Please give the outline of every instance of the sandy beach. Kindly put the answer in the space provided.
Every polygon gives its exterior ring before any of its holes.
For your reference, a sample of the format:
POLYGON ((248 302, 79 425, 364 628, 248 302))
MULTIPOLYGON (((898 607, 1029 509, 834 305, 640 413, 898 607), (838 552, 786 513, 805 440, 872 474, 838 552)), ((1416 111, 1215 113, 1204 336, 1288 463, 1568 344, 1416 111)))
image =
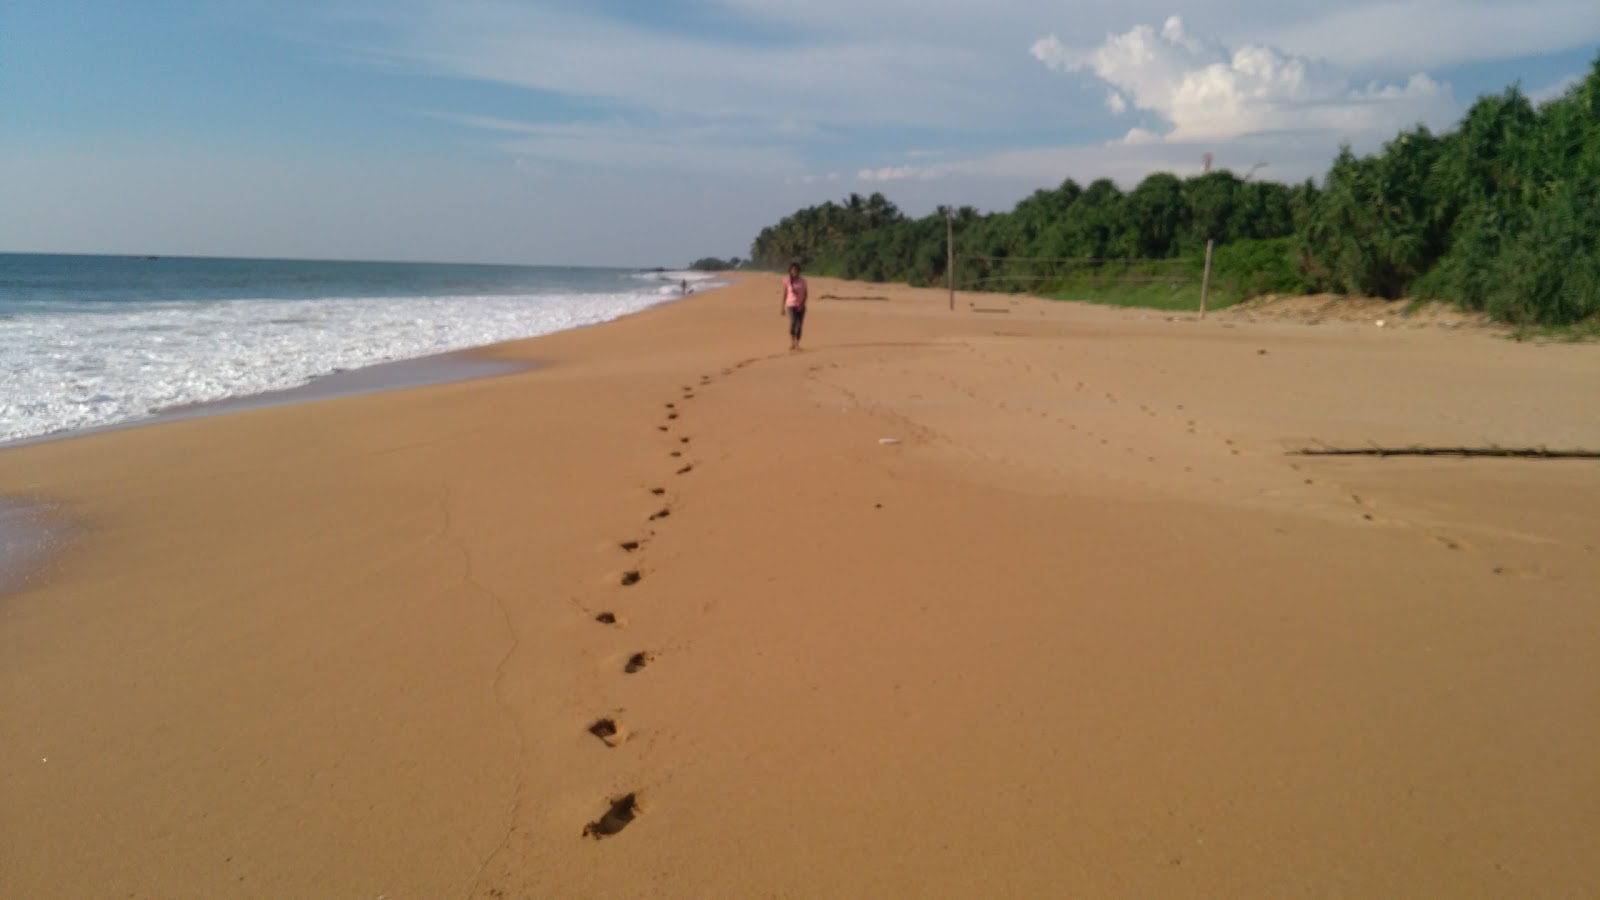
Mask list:
POLYGON ((481 356, 538 365, 491 378, 236 412, 0 450, 0 495, 47 503, 71 538, 19 591, 0 598, 0 894, 24 897, 1582 897, 1600 892, 1600 461, 1291 455, 1313 446, 1489 445, 1600 449, 1600 347, 1520 344, 1477 329, 1186 316, 983 295, 871 285, 814 279, 805 350, 789 354, 775 276, 741 283, 594 327, 486 348, 481 356))

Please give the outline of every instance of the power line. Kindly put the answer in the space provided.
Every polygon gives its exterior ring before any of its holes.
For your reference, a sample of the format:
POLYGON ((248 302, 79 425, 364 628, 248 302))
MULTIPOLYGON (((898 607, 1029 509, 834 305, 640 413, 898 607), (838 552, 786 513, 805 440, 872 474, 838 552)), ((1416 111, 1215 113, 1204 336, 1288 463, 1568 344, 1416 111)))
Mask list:
POLYGON ((1116 263, 1150 265, 1177 265, 1190 264, 1192 260, 1181 258, 1134 258, 1130 257, 1112 258, 1080 257, 1061 257, 1057 258, 1039 257, 993 256, 969 254, 959 254, 958 259, 999 262, 1039 262, 1062 263, 1097 264, 1116 263))

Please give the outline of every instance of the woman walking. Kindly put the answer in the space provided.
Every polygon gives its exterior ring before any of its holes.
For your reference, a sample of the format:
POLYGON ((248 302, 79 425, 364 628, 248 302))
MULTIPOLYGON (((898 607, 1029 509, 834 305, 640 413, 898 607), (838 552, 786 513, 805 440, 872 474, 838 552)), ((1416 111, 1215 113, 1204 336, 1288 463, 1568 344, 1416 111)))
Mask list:
POLYGON ((800 274, 800 267, 798 262, 790 265, 788 275, 784 281, 784 294, 780 315, 787 313, 790 323, 791 351, 799 349, 805 315, 808 289, 806 281, 800 274))

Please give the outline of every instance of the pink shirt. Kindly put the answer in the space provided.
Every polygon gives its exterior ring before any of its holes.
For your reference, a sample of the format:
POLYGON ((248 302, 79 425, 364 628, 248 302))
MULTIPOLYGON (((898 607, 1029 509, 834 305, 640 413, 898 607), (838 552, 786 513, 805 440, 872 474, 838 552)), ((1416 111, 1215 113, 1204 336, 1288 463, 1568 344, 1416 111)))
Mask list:
POLYGON ((807 299, 807 285, 804 277, 793 278, 785 277, 785 307, 804 309, 807 299))

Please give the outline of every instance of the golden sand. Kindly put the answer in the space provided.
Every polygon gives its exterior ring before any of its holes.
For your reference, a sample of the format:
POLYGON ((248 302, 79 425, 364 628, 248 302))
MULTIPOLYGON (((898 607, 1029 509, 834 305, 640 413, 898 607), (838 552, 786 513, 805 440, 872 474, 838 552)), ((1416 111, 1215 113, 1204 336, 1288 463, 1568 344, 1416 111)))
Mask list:
POLYGON ((962 295, 950 313, 943 292, 815 280, 805 351, 790 354, 772 279, 752 280, 594 328, 488 348, 486 354, 541 363, 516 375, 155 425, 0 451, 0 492, 59 501, 78 535, 33 588, 0 600, 0 893, 17 897, 1522 897, 1596 896, 1600 881, 1600 462, 1305 457, 1285 451, 1321 443, 1600 446, 1600 349, 1516 344, 1479 331, 1261 322, 962 295))

